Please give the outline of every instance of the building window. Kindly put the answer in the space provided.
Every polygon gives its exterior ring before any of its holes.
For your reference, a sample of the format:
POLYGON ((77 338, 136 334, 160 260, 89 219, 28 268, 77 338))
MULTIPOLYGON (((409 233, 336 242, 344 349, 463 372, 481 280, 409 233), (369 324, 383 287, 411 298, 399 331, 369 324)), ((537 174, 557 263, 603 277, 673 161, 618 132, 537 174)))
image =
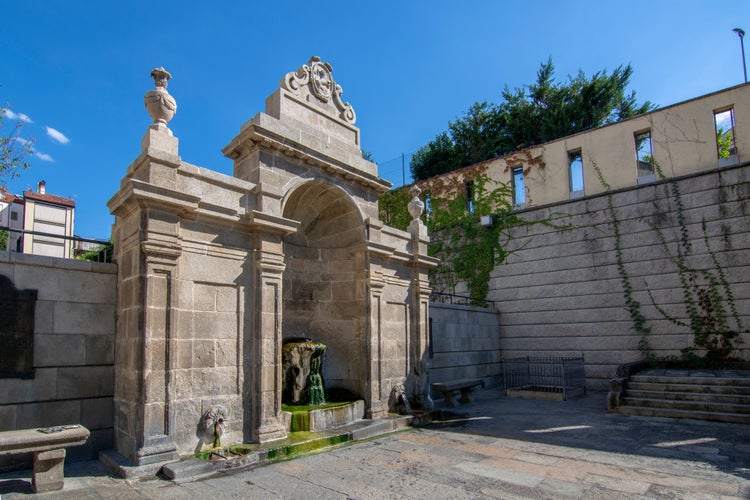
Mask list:
POLYGON ((582 155, 581 150, 568 152, 569 171, 570 193, 570 198, 576 198, 584 196, 583 172, 582 155))
POLYGON ((519 207, 523 207, 525 204, 525 187, 524 180, 523 167, 519 166, 512 169, 512 180, 513 198, 513 202, 514 206, 519 207))
POLYGON ((654 163, 651 134, 650 130, 635 134, 635 143, 637 164, 638 184, 655 182, 654 163))
POLYGON ((10 220, 13 221, 17 221, 18 219, 18 212, 14 211, 11 211, 10 216, 10 220))
POLYGON ((474 183, 470 181, 465 184, 466 206, 466 210, 470 213, 474 213, 474 183))
POLYGON ((714 111, 714 117, 718 158, 720 167, 734 165, 739 163, 735 140, 735 124, 733 108, 729 108, 721 111, 714 111))

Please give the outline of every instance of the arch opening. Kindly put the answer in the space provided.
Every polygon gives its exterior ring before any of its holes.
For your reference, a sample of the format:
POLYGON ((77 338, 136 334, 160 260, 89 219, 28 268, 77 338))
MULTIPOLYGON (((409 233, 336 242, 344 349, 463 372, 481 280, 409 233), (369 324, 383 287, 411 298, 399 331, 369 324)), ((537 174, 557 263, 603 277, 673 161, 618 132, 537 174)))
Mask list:
POLYGON ((286 236, 283 241, 286 263, 283 285, 283 340, 306 338, 326 344, 327 348, 322 368, 322 377, 329 400, 363 398, 366 393, 366 343, 365 339, 366 321, 366 277, 363 244, 365 237, 364 225, 357 206, 344 191, 335 186, 315 181, 299 186, 289 196, 284 206, 283 216, 300 222, 300 228, 296 233, 286 236))

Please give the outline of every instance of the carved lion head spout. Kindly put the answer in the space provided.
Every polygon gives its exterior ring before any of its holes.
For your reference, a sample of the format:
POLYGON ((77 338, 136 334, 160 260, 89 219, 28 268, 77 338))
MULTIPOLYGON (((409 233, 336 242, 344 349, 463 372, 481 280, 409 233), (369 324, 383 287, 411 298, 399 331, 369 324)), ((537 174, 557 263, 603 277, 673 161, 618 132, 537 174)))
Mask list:
POLYGON ((389 412, 404 415, 411 415, 412 411, 404 386, 401 384, 396 384, 391 391, 389 399, 389 412))
POLYGON ((209 444, 214 448, 221 446, 220 438, 226 432, 227 412, 223 406, 215 406, 208 409, 202 416, 198 424, 196 435, 201 441, 201 445, 205 444, 209 444))

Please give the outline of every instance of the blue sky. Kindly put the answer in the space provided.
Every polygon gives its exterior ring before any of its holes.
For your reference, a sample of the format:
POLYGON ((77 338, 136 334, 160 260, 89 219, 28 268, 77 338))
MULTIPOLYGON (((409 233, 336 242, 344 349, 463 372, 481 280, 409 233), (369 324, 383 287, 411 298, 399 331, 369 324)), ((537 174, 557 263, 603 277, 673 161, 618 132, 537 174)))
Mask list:
MULTIPOLYGON (((663 106, 743 83, 739 37, 731 29, 739 26, 750 33, 750 1, 742 0, 561 1, 557 0, 494 1, 460 1, 301 2, 145 1, 24 0, 2 2, 3 21, 0 25, 0 105, 29 118, 23 136, 37 139, 30 168, 9 184, 9 191, 19 193, 46 179, 48 192, 76 199, 76 235, 108 239, 113 220, 106 206, 131 161, 139 154, 141 138, 150 122, 143 104, 143 95, 154 86, 149 74, 154 67, 163 66, 173 74, 168 89, 178 102, 178 113, 169 125, 179 140, 182 160, 231 175, 232 163, 220 153, 248 119, 264 109, 265 98, 276 89, 281 78, 316 54, 333 65, 333 76, 356 111, 362 146, 380 165, 380 175, 397 185, 402 184, 401 153, 409 154, 433 138, 477 101, 499 101, 503 86, 517 87, 534 81, 539 64, 552 56, 558 80, 583 70, 587 74, 631 63, 635 71, 630 85, 639 98, 663 106)), ((14 121, 6 116, 4 133, 8 133, 14 121)))

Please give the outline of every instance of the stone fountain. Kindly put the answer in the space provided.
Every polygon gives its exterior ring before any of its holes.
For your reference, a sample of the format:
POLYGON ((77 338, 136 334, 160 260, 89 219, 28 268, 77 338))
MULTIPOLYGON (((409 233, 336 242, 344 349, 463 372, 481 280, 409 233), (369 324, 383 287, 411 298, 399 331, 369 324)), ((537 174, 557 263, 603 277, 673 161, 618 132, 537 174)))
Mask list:
POLYGON ((321 374, 322 358, 327 348, 325 344, 307 339, 302 340, 289 340, 284 343, 282 349, 282 363, 283 379, 282 402, 289 404, 303 404, 313 406, 326 403, 324 386, 321 374))
MULTIPOLYGON (((113 462, 152 467, 195 451, 197 422, 203 422, 198 434, 201 447, 232 443, 266 443, 287 438, 289 431, 284 401, 317 405, 310 413, 310 431, 318 428, 316 413, 325 399, 324 381, 333 400, 335 390, 354 395, 347 419, 386 419, 390 412, 430 411, 428 334, 429 294, 428 272, 438 261, 427 255, 428 234, 420 215, 424 207, 416 191, 409 208, 413 220, 406 231, 388 227, 380 217, 378 197, 392 186, 378 175, 378 166, 363 157, 354 109, 333 77, 333 66, 317 57, 286 74, 266 101, 266 108, 245 122, 222 151, 235 164, 230 176, 182 160, 179 140, 168 127, 178 105, 166 89, 171 73, 160 67, 151 72, 155 86, 143 99, 152 120, 141 141, 141 151, 127 167, 119 189, 107 204, 115 218, 112 235, 118 267, 118 309, 115 341, 114 440, 113 462), (309 336, 295 346, 284 341, 309 336)), ((336 426, 346 422, 337 412, 320 418, 327 426, 336 426)), ((378 91, 397 92, 391 85, 378 91)))

